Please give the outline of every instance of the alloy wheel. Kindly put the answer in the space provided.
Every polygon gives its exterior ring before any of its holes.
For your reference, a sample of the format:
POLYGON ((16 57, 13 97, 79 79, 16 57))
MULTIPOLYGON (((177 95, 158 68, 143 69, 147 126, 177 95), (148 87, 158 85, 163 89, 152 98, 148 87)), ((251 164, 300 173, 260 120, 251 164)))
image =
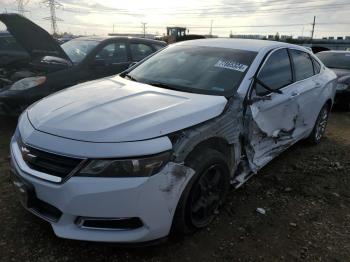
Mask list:
POLYGON ((211 222, 214 217, 217 210, 222 200, 225 184, 223 173, 224 169, 218 164, 213 165, 202 174, 193 189, 193 192, 190 204, 191 220, 192 223, 195 227, 200 228, 207 226, 211 222))
POLYGON ((315 136, 316 140, 320 140, 323 136, 325 132, 327 126, 329 113, 328 107, 325 106, 322 110, 319 117, 317 122, 315 136))

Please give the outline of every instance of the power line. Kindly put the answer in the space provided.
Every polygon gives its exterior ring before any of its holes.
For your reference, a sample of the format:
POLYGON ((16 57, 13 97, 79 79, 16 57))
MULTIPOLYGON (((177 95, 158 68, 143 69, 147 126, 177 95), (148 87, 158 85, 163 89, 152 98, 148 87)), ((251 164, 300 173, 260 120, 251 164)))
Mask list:
MULTIPOLYGON (((244 14, 248 13, 250 16, 252 13, 257 14, 272 13, 276 12, 281 13, 286 13, 286 11, 294 10, 299 12, 302 11, 307 11, 311 10, 315 11, 337 9, 350 5, 349 1, 346 3, 330 4, 316 5, 300 6, 286 7, 286 5, 295 3, 289 3, 285 2, 283 8, 267 9, 261 9, 257 10, 249 9, 241 10, 242 4, 239 5, 239 10, 232 10, 232 7, 237 7, 237 5, 234 6, 230 5, 224 5, 218 8, 214 6, 202 9, 198 8, 194 11, 191 9, 181 11, 177 11, 174 9, 172 9, 176 11, 166 13, 162 12, 163 15, 220 15, 228 15, 237 16, 237 14, 244 14), (204 11, 208 11, 207 13, 203 14, 204 11), (313 10, 316 8, 317 10, 313 10)), ((88 13, 107 13, 114 14, 137 15, 143 15, 143 13, 139 13, 125 9, 104 8, 100 9, 82 10, 80 11, 72 9, 65 9, 65 11, 73 12, 88 13)), ((261 6, 265 8, 267 7, 276 6, 276 5, 263 4, 265 5, 261 6)), ((315 2, 319 3, 319 1, 309 1, 305 3, 315 2)), ((302 4, 306 2, 296 2, 302 4)), ((152 8, 148 8, 147 10, 152 10, 152 8)), ((142 9, 143 11, 147 9, 142 9)))
POLYGON ((143 30, 143 36, 145 39, 146 35, 146 27, 147 23, 144 22, 140 23, 142 24, 143 30))
POLYGON ((58 34, 58 30, 57 21, 62 21, 61 19, 56 16, 56 8, 58 7, 62 7, 62 4, 55 0, 46 0, 42 2, 45 4, 47 4, 50 9, 50 17, 43 18, 43 19, 52 21, 51 22, 51 28, 53 36, 58 34))
POLYGON ((316 20, 316 16, 314 16, 312 27, 311 36, 311 42, 313 40, 314 36, 315 26, 316 20))

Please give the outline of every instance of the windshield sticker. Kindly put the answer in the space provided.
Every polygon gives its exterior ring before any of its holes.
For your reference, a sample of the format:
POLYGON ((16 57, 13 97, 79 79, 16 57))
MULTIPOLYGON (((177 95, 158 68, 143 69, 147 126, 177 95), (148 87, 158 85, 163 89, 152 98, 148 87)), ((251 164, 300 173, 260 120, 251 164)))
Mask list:
POLYGON ((248 67, 247 65, 241 64, 237 62, 233 61, 228 61, 222 60, 220 59, 214 66, 216 67, 228 69, 243 72, 245 72, 248 67))

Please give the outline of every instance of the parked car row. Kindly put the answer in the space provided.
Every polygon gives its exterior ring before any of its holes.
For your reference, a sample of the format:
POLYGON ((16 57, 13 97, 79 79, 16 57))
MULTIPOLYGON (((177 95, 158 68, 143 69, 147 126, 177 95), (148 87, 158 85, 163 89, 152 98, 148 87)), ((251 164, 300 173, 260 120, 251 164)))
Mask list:
POLYGON ((350 110, 350 51, 325 51, 317 54, 318 58, 329 68, 335 72, 338 78, 336 98, 335 102, 346 110, 350 110))
POLYGON ((137 62, 166 46, 165 42, 143 39, 123 37, 83 37, 74 39, 61 45, 44 30, 29 20, 19 15, 13 14, 0 14, 0 21, 4 23, 11 34, 12 47, 0 50, 1 59, 0 68, 0 114, 17 116, 32 103, 48 95, 68 87, 87 81, 117 74, 127 69, 133 62, 137 62), (4 56, 9 57, 5 61, 4 56))

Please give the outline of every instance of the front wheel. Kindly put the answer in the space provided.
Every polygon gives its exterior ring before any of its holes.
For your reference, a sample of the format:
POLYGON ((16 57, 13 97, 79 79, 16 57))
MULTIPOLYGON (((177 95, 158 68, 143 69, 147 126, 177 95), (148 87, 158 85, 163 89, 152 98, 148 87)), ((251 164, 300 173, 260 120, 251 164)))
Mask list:
POLYGON ((330 111, 330 106, 327 104, 325 104, 322 108, 319 114, 312 132, 308 138, 307 139, 310 143, 314 144, 318 144, 321 140, 324 135, 328 122, 329 115, 330 111))
POLYGON ((198 229, 208 226, 214 219, 219 207, 223 202, 228 191, 230 183, 230 174, 226 157, 221 153, 212 149, 205 149, 196 152, 189 157, 186 164, 193 169, 195 173, 182 195, 176 210, 173 223, 173 231, 181 235, 191 233, 198 229))

